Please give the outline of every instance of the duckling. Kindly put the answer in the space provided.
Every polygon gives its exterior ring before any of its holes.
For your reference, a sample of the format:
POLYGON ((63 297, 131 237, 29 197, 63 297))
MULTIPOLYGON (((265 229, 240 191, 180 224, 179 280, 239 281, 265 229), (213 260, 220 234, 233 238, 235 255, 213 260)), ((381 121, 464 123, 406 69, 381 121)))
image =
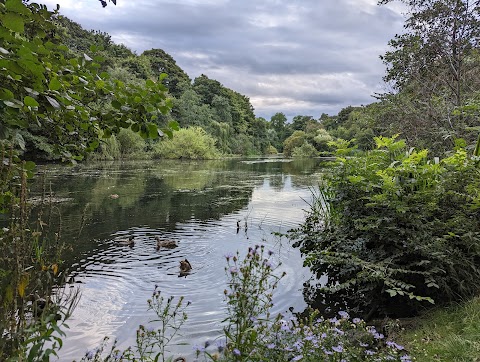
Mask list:
POLYGON ((118 242, 121 245, 130 246, 128 247, 133 247, 135 243, 134 238, 134 237, 135 236, 131 235, 128 240, 122 240, 118 242))
POLYGON ((187 273, 192 270, 192 266, 191 265, 187 259, 180 261, 180 273, 183 274, 187 273))
POLYGON ((178 246, 176 241, 172 240, 163 240, 159 238, 161 237, 156 236, 155 238, 157 243, 156 248, 158 250, 162 248, 162 247, 165 248, 172 249, 177 247, 178 246))

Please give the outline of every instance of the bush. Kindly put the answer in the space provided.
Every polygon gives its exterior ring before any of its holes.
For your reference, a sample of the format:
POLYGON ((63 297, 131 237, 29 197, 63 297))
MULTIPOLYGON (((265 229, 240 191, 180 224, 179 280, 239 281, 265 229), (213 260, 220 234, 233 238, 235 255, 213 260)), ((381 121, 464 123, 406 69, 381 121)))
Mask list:
POLYGON ((214 159, 219 157, 219 153, 215 145, 215 139, 209 135, 200 127, 191 127, 182 129, 175 133, 172 139, 168 139, 155 144, 153 153, 155 158, 184 159, 214 159))
POLYGON ((145 141, 139 134, 128 128, 126 129, 121 129, 119 133, 116 136, 119 145, 120 153, 122 158, 128 156, 141 153, 145 148, 145 141))
POLYGON ((269 145, 266 150, 266 154, 269 155, 274 155, 278 154, 278 150, 274 147, 275 146, 269 145))
POLYGON ((313 146, 307 142, 303 142, 302 146, 294 148, 292 154, 293 158, 309 158, 318 156, 318 153, 314 146, 313 146))
POLYGON ((408 149, 403 141, 380 137, 376 139, 377 149, 360 156, 348 158, 338 157, 338 161, 313 203, 304 223, 290 234, 290 238, 306 257, 305 264, 311 268, 316 278, 329 276, 325 286, 312 285, 304 291, 309 303, 319 308, 337 305, 336 309, 347 307, 368 318, 382 314, 393 316, 413 315, 427 303, 445 303, 474 295, 480 291, 480 220, 478 212, 480 206, 479 175, 475 159, 468 158, 464 149, 458 149, 454 155, 441 161, 437 158, 429 160, 427 150, 408 149))
POLYGON ((306 133, 304 131, 300 131, 296 130, 291 136, 286 139, 285 140, 283 144, 284 146, 283 151, 285 156, 287 157, 291 157, 294 148, 299 147, 305 142, 306 137, 306 133))

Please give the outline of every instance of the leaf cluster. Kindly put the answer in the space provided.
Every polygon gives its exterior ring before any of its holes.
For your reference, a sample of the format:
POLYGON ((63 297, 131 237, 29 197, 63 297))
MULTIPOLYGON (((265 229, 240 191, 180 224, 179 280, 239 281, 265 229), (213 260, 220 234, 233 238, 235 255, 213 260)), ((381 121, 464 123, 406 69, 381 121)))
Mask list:
POLYGON ((311 268, 316 278, 328 278, 326 284, 313 283, 306 287, 305 293, 310 303, 318 307, 349 308, 368 318, 382 314, 393 316, 412 315, 430 303, 445 303, 478 293, 477 279, 480 275, 480 240, 478 211, 478 171, 475 160, 467 157, 466 151, 460 148, 451 156, 442 160, 428 157, 427 150, 408 149, 405 142, 391 138, 377 137, 377 149, 351 158, 346 158, 341 151, 336 164, 324 181, 320 193, 315 199, 304 223, 290 234, 291 239, 306 257, 305 264, 311 268))

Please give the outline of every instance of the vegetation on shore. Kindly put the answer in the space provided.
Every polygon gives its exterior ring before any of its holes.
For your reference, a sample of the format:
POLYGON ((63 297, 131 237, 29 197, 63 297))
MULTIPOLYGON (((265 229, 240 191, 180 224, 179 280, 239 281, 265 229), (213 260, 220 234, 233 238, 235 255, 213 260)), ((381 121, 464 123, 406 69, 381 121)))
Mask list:
MULTIPOLYGON (((261 246, 250 249, 242 265, 238 256, 228 256, 230 283, 226 295, 229 315, 221 357, 199 348, 198 352, 207 359, 244 360, 383 360, 409 360, 403 347, 348 315, 371 317, 400 317, 416 314, 432 304, 446 305, 474 297, 462 308, 435 312, 424 326, 403 338, 419 358, 457 358, 460 349, 466 361, 478 351, 478 280, 480 272, 479 193, 478 92, 480 80, 480 8, 465 1, 403 0, 408 9, 405 33, 390 41, 392 49, 382 57, 387 67, 386 81, 390 82, 395 92, 379 95, 378 102, 362 107, 347 107, 335 116, 295 116, 290 124, 280 111, 268 121, 256 116, 248 98, 203 75, 193 80, 162 49, 152 49, 138 56, 125 47, 112 43, 108 34, 83 30, 80 26, 41 5, 19 0, 0 0, 0 52, 0 213, 7 215, 7 225, 0 230, 0 245, 5 252, 0 256, 0 360, 48 361, 62 347, 63 327, 79 297, 55 291, 67 275, 61 260, 60 231, 48 230, 48 207, 34 223, 29 222, 28 183, 35 166, 32 160, 59 160, 75 163, 89 157, 108 159, 144 157, 145 153, 164 158, 215 158, 222 154, 272 154, 278 151, 289 157, 312 157, 323 153, 336 154, 337 160, 302 226, 290 234, 317 278, 328 275, 327 285, 314 284, 305 290, 307 300, 323 313, 328 306, 332 318, 285 319, 267 314, 277 280, 261 246), (428 324, 448 330, 453 327, 457 337, 450 340, 428 324), (395 139, 398 132, 407 142, 395 139)), ((124 358, 149 358, 154 352, 165 360, 166 354, 149 348, 165 341, 165 334, 140 332, 138 350, 124 354, 124 358)))

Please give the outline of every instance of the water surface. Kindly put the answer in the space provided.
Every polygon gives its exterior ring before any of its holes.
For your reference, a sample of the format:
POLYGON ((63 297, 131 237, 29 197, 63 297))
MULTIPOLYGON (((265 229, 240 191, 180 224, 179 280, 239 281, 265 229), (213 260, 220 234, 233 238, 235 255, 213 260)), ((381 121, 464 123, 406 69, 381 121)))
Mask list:
POLYGON ((62 239, 67 241, 70 250, 66 258, 66 265, 70 268, 71 286, 80 288, 82 296, 71 320, 60 356, 60 361, 70 361, 81 358, 85 351, 98 345, 106 335, 118 339, 119 347, 124 348, 135 343, 135 332, 139 324, 146 324, 155 316, 147 310, 147 301, 157 284, 165 296, 183 296, 193 304, 187 309, 189 318, 176 342, 186 342, 189 346, 171 346, 172 354, 191 356, 193 344, 202 344, 221 335, 225 309, 223 293, 226 286, 225 261, 224 255, 238 251, 245 254, 249 245, 262 244, 274 252, 276 263, 283 263, 279 270, 287 273, 275 295, 273 313, 281 313, 292 307, 301 311, 305 306, 302 295, 302 283, 309 278, 309 271, 304 268, 298 250, 291 248, 287 240, 274 236, 272 232, 284 233, 302 221, 311 196, 310 188, 316 186, 321 175, 318 162, 312 159, 306 162, 277 159, 189 162, 173 161, 106 163, 84 165, 73 168, 60 166, 42 167, 32 190, 32 196, 39 196, 43 190, 52 190, 54 197, 61 202, 55 204, 61 219, 51 226, 60 229, 62 239), (156 250, 155 236, 178 241, 178 248, 156 250), (187 258, 194 267, 188 276, 179 276, 179 260, 187 258), (117 243, 131 235, 135 236, 135 245, 131 248, 117 243))

